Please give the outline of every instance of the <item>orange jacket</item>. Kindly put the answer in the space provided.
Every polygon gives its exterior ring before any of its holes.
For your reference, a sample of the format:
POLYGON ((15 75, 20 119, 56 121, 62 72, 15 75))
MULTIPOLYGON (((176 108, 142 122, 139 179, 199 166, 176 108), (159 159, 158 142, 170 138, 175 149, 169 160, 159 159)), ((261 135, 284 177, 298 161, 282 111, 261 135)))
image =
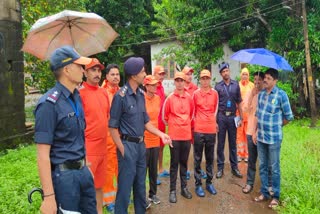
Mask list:
POLYGON ((219 98, 218 94, 216 90, 212 88, 207 92, 206 93, 203 89, 199 89, 195 91, 193 97, 195 109, 194 114, 194 131, 200 133, 206 133, 210 134, 215 133, 217 132, 216 125, 216 117, 218 109, 219 98))
POLYGON ((108 126, 109 114, 110 108, 108 98, 106 91, 98 86, 92 86, 84 82, 82 86, 79 91, 82 100, 85 117, 86 122, 85 137, 85 141, 86 151, 87 155, 104 155, 106 152, 106 141, 108 126))
MULTIPOLYGON (((150 97, 146 94, 145 93, 146 109, 150 119, 151 124, 157 128, 158 128, 158 118, 160 111, 161 100, 159 96, 157 95, 152 96, 154 97, 150 97)), ((151 133, 149 131, 145 131, 144 133, 145 137, 145 140, 146 148, 160 147, 160 139, 158 136, 151 133)))
POLYGON ((194 110, 194 104, 192 99, 190 95, 184 91, 184 92, 181 96, 176 90, 169 95, 165 101, 163 108, 163 118, 164 122, 168 124, 168 133, 172 140, 192 140, 191 131, 191 122, 194 110))
POLYGON ((185 86, 185 91, 192 97, 194 92, 199 88, 193 83, 191 81, 188 86, 185 86))
POLYGON ((114 87, 110 85, 110 83, 106 80, 104 80, 101 86, 101 87, 106 89, 108 95, 109 101, 109 102, 110 107, 114 96, 119 89, 120 89, 119 86, 114 87))

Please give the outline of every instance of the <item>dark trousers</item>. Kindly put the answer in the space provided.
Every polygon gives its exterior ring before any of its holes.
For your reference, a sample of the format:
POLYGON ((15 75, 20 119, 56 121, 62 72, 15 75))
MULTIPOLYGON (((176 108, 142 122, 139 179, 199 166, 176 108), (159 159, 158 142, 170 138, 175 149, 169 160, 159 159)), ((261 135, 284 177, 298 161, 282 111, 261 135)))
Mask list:
POLYGON ((194 169, 195 184, 196 186, 201 185, 202 185, 201 178, 201 164, 203 153, 203 149, 205 153, 206 165, 206 173, 207 175, 206 184, 212 184, 213 174, 213 167, 214 153, 214 149, 216 134, 206 134, 194 132, 194 144, 193 146, 194 150, 193 154, 194 154, 194 169))
POLYGON ((93 214, 97 213, 96 206, 96 197, 93 178, 91 173, 86 166, 79 170, 69 170, 61 171, 58 166, 52 173, 52 178, 57 206, 59 211, 58 212, 59 214, 62 210, 69 211, 78 212, 86 214, 93 214))
MULTIPOLYGON (((253 187, 254 186, 256 171, 256 165, 258 154, 257 147, 258 146, 253 143, 252 135, 247 135, 248 146, 248 150, 249 156, 248 160, 247 179, 247 184, 253 187)), ((268 179, 269 187, 273 187, 272 186, 271 169, 270 162, 269 165, 268 179)))
POLYGON ((119 150, 117 150, 118 164, 118 186, 115 204, 115 214, 128 214, 128 207, 130 199, 131 190, 133 189, 134 207, 136 214, 144 214, 146 210, 146 189, 145 185, 146 173, 146 149, 144 143, 138 143, 130 142, 122 140, 124 147, 124 158, 121 154, 119 150))
POLYGON ((217 157, 217 164, 218 170, 223 170, 224 168, 224 160, 225 162, 224 149, 225 145, 226 133, 228 130, 229 151, 229 159, 231 166, 232 169, 238 169, 237 154, 236 137, 237 133, 237 129, 235 125, 234 118, 234 116, 226 116, 219 112, 218 115, 218 123, 219 129, 218 136, 217 157))
POLYGON ((187 181, 186 177, 187 171, 187 164, 191 145, 191 141, 190 140, 184 141, 177 141, 173 140, 172 143, 173 144, 173 148, 170 147, 170 153, 171 157, 170 162, 170 191, 175 191, 176 189, 176 184, 178 168, 180 165, 180 175, 181 189, 185 188, 187 185, 187 181))
POLYGON ((154 147, 152 148, 147 148, 146 151, 146 164, 148 172, 149 178, 149 188, 150 186, 149 193, 149 198, 150 198, 155 195, 156 195, 157 191, 157 177, 158 171, 157 169, 158 165, 159 147, 154 147))

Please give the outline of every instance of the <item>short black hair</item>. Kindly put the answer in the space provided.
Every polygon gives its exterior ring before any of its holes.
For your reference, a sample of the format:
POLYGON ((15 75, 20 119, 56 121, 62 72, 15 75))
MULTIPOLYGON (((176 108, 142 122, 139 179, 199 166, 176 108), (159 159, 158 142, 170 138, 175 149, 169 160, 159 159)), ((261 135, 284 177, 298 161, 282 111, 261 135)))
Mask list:
POLYGON ((265 76, 267 74, 273 77, 273 79, 278 79, 279 75, 279 74, 278 70, 277 70, 273 68, 270 68, 265 71, 265 76))
POLYGON ((253 75, 253 76, 257 76, 261 78, 262 79, 264 79, 265 73, 260 71, 256 71, 258 72, 254 72, 253 75))
POLYGON ((116 64, 108 64, 105 70, 107 75, 109 73, 111 69, 116 68, 120 71, 119 66, 116 64))

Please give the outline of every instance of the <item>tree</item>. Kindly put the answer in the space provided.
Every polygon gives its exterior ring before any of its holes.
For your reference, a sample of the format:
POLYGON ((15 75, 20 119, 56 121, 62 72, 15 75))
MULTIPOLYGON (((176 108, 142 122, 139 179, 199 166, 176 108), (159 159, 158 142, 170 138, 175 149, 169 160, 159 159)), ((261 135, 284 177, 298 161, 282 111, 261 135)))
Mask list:
MULTIPOLYGON (((25 39, 32 25, 40 18, 47 16, 52 15, 66 9, 82 11, 85 11, 85 2, 88 0, 73 0, 57 1, 35 0, 21 0, 22 15, 23 33, 23 39, 25 39)), ((42 92, 44 92, 55 84, 55 80, 53 76, 47 61, 41 61, 35 57, 29 54, 25 54, 24 59, 25 57, 25 73, 30 74, 30 77, 26 77, 25 85, 37 88, 42 92)))

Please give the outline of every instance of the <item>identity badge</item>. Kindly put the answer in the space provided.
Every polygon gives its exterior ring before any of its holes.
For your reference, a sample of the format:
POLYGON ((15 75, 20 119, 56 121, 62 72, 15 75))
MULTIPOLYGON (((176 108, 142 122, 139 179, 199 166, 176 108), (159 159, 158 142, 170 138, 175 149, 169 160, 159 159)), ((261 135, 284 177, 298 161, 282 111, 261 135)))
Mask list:
POLYGON ((229 99, 227 102, 227 108, 231 108, 231 101, 229 99))

